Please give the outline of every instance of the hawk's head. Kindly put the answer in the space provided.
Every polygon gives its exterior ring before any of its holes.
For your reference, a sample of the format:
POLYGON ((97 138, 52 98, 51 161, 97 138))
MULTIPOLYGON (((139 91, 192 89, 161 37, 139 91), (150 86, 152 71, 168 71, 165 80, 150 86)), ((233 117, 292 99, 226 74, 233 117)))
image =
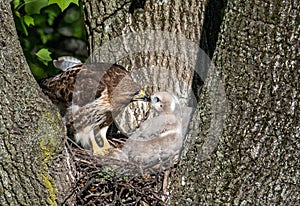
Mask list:
POLYGON ((114 108, 121 108, 126 106, 131 103, 129 102, 138 101, 142 101, 149 102, 151 98, 147 95, 145 91, 141 89, 140 85, 133 81, 133 79, 128 75, 127 74, 120 82, 114 90, 111 96, 111 104, 112 104, 114 108))

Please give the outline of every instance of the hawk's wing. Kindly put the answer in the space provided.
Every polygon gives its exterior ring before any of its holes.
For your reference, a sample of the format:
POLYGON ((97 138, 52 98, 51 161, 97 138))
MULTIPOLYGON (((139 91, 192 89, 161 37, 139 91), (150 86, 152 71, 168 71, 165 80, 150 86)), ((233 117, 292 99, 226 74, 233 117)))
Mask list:
POLYGON ((73 67, 69 68, 61 73, 54 77, 51 77, 41 81, 40 85, 43 91, 54 103, 58 104, 58 103, 62 104, 66 107, 70 106, 72 103, 77 105, 82 106, 100 97, 105 88, 109 89, 108 90, 108 95, 110 96, 119 83, 128 73, 125 68, 119 65, 113 65, 104 63, 90 64, 84 64, 80 63, 82 64, 77 64, 73 67))
POLYGON ((70 56, 61 56, 63 57, 59 57, 57 60, 53 60, 53 64, 54 66, 62 71, 66 71, 70 68, 71 68, 82 65, 82 62, 78 59, 74 57, 70 56))

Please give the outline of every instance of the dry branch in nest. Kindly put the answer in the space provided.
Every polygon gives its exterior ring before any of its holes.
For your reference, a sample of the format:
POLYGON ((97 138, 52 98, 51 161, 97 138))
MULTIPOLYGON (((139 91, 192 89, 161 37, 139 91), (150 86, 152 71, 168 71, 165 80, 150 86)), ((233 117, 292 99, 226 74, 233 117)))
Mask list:
MULTIPOLYGON (((160 165, 145 167, 141 168, 140 166, 132 163, 117 160, 107 157, 102 157, 93 155, 89 152, 78 147, 73 147, 76 143, 72 142, 72 146, 69 148, 77 168, 78 174, 77 183, 74 189, 74 192, 76 196, 76 205, 141 205, 145 206, 150 205, 166 205, 169 199, 168 186, 170 178, 175 171, 175 166, 167 169, 158 166, 160 165)), ((119 142, 113 142, 113 144, 120 144, 120 140, 116 140, 119 142)))

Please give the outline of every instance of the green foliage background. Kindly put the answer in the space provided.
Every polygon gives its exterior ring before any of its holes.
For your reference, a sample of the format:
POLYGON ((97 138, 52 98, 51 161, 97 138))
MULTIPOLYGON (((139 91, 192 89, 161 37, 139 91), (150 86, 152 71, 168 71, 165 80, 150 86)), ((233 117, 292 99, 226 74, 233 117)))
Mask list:
POLYGON ((12 7, 16 26, 23 51, 32 72, 36 79, 40 79, 55 75, 59 70, 54 67, 51 61, 61 56, 73 56, 83 60, 87 58, 86 39, 86 33, 84 25, 82 2, 78 0, 14 0, 12 3, 12 7))

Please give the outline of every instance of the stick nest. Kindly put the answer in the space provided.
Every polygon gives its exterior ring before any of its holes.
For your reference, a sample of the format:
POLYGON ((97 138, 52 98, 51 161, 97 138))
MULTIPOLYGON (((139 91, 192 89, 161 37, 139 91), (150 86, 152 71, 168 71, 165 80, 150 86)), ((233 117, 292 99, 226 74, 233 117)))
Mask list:
MULTIPOLYGON (((115 160, 108 157, 104 157, 93 155, 88 151, 82 149, 71 140, 69 140, 69 150, 75 163, 77 173, 76 184, 73 189, 73 193, 76 197, 76 205, 136 205, 146 206, 151 205, 164 205, 168 204, 169 196, 168 186, 170 181, 170 177, 175 173, 175 165, 166 169, 160 165, 156 165, 142 168, 138 165, 132 163, 115 160)), ((126 139, 118 138, 118 140, 109 140, 115 147, 120 147, 126 139)))

